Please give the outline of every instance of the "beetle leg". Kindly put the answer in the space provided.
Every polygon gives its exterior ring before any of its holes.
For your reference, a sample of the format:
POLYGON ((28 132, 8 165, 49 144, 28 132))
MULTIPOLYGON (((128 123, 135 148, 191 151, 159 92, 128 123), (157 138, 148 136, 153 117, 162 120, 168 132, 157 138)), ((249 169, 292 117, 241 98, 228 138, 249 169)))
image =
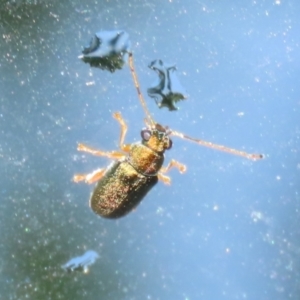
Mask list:
POLYGON ((179 171, 181 174, 185 172, 186 170, 186 166, 182 164, 177 161, 172 159, 166 167, 162 167, 160 170, 161 173, 165 173, 169 171, 172 167, 176 167, 179 171))
POLYGON ((121 127, 121 130, 119 144, 120 149, 121 149, 125 152, 129 152, 130 148, 130 145, 125 145, 124 142, 127 131, 127 126, 120 112, 115 112, 114 114, 113 112, 113 117, 118 121, 121 127))
POLYGON ((85 174, 78 174, 73 177, 73 181, 76 182, 76 183, 80 181, 84 181, 89 184, 93 183, 101 179, 103 176, 107 169, 107 168, 98 169, 92 172, 93 173, 85 174))
POLYGON ((80 151, 86 152, 97 156, 102 156, 107 157, 113 159, 119 159, 124 158, 125 154, 117 151, 104 152, 104 151, 94 149, 87 146, 83 144, 78 144, 77 150, 80 151))
POLYGON ((157 177, 158 175, 158 179, 162 181, 164 183, 168 185, 172 184, 171 183, 171 180, 169 176, 164 175, 159 172, 158 171, 157 177))
POLYGON ((158 173, 158 179, 162 181, 166 184, 171 184, 171 178, 163 174, 164 173, 168 172, 172 167, 176 167, 179 171, 180 173, 184 173, 186 170, 186 166, 172 159, 166 167, 162 167, 158 173))

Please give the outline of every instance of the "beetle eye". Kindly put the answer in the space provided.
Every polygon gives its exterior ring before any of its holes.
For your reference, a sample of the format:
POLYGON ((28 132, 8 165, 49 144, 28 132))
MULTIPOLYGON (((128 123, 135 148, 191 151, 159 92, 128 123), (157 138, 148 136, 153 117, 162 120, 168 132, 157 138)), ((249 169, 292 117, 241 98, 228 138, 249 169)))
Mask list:
POLYGON ((172 143, 173 143, 171 139, 168 139, 168 144, 165 149, 168 150, 172 148, 172 143))
POLYGON ((147 129, 143 129, 141 132, 141 136, 143 140, 148 141, 150 139, 151 135, 151 131, 147 129))

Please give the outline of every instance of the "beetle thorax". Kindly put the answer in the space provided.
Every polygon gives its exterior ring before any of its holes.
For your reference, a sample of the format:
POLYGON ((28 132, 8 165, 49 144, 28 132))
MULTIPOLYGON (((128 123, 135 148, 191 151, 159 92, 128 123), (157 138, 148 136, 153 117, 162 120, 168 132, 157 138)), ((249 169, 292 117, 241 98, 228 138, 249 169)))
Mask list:
POLYGON ((127 159, 128 161, 140 174, 148 176, 155 176, 158 172, 162 166, 164 161, 164 156, 163 152, 157 152, 153 150, 145 145, 141 143, 136 143, 131 146, 131 149, 129 155, 127 159))

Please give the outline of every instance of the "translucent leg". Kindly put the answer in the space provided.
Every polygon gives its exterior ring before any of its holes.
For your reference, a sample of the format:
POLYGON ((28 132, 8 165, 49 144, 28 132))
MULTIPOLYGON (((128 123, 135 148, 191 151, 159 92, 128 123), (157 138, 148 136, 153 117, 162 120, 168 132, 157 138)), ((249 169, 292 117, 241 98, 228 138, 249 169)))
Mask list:
POLYGON ((186 166, 182 164, 177 161, 172 159, 166 167, 162 167, 160 171, 162 173, 167 173, 171 168, 176 167, 179 171, 181 174, 185 172, 186 170, 186 166))
POLYGON ((113 159, 120 159, 124 157, 125 156, 124 153, 116 151, 113 151, 107 152, 95 149, 92 148, 83 144, 78 144, 77 150, 80 151, 89 153, 93 155, 100 156, 102 156, 113 159))
POLYGON ((158 175, 159 180, 160 180, 166 184, 169 185, 171 184, 171 180, 169 176, 164 175, 163 173, 167 173, 171 168, 176 167, 182 175, 186 170, 186 166, 180 163, 179 162, 172 159, 166 167, 162 167, 159 172, 158 175))
POLYGON ((115 112, 113 115, 113 116, 119 123, 121 127, 121 132, 120 136, 119 145, 120 149, 121 149, 125 152, 129 152, 130 148, 130 145, 125 145, 124 142, 127 131, 127 126, 120 112, 115 112))
POLYGON ((163 175, 163 174, 159 172, 158 175, 158 179, 160 180, 165 184, 169 185, 171 184, 171 180, 169 176, 163 175))
POLYGON ((106 168, 102 169, 98 169, 90 173, 86 174, 77 174, 73 177, 73 181, 77 183, 77 182, 84 181, 89 184, 93 183, 101 179, 106 171, 108 169, 106 168))

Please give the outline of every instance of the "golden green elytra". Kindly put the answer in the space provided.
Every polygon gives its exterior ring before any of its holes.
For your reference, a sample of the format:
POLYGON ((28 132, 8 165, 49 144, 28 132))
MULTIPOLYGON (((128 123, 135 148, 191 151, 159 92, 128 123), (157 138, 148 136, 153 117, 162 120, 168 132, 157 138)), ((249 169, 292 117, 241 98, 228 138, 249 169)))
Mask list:
POLYGON ((133 144, 123 144, 127 130, 127 125, 119 112, 114 113, 113 116, 119 123, 121 127, 121 131, 119 144, 121 151, 116 151, 106 152, 94 149, 80 143, 77 149, 94 155, 107 157, 115 161, 107 167, 98 169, 88 174, 79 174, 74 176, 74 182, 84 181, 89 184, 97 182, 90 199, 90 206, 95 213, 106 218, 118 218, 124 216, 137 206, 146 195, 159 180, 169 185, 171 181, 169 177, 165 175, 171 168, 175 167, 183 174, 186 170, 186 166, 180 163, 175 160, 171 160, 167 166, 163 168, 164 158, 164 152, 172 147, 172 143, 171 136, 176 136, 183 139, 189 140, 201 145, 247 158, 255 161, 264 157, 260 154, 252 154, 190 137, 184 134, 163 126, 155 122, 151 116, 144 99, 141 93, 133 63, 133 58, 131 53, 129 53, 129 66, 138 95, 140 101, 146 115, 146 128, 142 129, 141 134, 141 141, 133 144))

